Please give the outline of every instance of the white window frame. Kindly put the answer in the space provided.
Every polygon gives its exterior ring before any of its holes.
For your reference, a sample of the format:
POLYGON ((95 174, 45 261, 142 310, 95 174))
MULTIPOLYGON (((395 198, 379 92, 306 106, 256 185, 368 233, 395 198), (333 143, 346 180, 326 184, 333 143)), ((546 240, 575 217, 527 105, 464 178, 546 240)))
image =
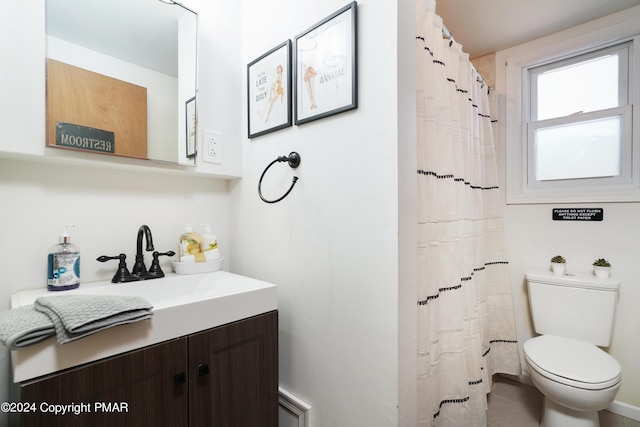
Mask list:
POLYGON ((527 165, 526 187, 531 190, 547 191, 585 189, 593 192, 597 187, 626 186, 633 185, 632 130, 631 122, 632 117, 630 104, 625 106, 580 114, 569 122, 564 117, 549 119, 528 124, 527 128, 526 141, 527 148, 526 153, 527 165), (573 124, 600 119, 616 117, 621 117, 621 172, 619 176, 597 177, 573 178, 553 180, 537 180, 535 174, 536 163, 534 134, 537 129, 549 126, 559 126, 569 124, 573 124))
MULTIPOLYGON (((619 202, 640 201, 640 110, 640 6, 569 29, 532 42, 496 53, 496 89, 499 94, 504 94, 500 103, 498 126, 498 148, 504 147, 506 204, 596 202, 619 202), (528 139, 529 99, 529 69, 572 56, 615 45, 626 41, 633 41, 629 54, 631 92, 628 108, 622 107, 618 112, 627 119, 627 127, 623 129, 623 136, 635 129, 631 136, 631 143, 623 147, 623 171, 621 176, 607 179, 579 179, 542 182, 531 180, 528 139)), ((585 112, 585 119, 590 116, 585 112)))

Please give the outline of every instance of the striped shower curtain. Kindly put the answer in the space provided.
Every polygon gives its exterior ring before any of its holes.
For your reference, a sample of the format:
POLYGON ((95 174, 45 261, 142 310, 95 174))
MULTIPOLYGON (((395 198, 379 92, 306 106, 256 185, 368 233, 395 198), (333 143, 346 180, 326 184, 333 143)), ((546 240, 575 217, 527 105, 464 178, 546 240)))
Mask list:
POLYGON ((418 143, 418 254, 419 258, 418 289, 418 426, 485 426, 487 396, 495 373, 521 374, 513 310, 513 301, 505 249, 501 212, 502 206, 497 173, 488 89, 457 42, 443 38, 443 20, 435 14, 435 0, 417 0, 416 27, 418 143))

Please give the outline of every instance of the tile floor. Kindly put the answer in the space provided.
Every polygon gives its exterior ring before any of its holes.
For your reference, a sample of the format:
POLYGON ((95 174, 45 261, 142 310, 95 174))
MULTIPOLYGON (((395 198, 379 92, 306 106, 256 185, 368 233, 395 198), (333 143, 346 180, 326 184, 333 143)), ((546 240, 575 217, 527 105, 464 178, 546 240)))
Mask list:
MULTIPOLYGON (((542 395, 535 388, 500 376, 495 376, 492 392, 488 395, 488 409, 487 413, 488 427, 538 427, 543 401, 542 395)), ((600 427, 640 427, 640 422, 606 411, 600 411, 600 427)))

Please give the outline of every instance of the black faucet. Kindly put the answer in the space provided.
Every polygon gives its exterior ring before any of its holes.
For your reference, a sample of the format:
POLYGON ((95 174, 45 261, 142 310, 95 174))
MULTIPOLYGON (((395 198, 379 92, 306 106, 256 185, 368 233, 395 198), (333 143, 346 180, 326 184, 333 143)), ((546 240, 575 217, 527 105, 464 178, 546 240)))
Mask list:
POLYGON ((150 228, 146 225, 141 225, 138 231, 137 238, 137 249, 135 263, 131 274, 128 270, 126 264, 126 255, 122 254, 115 256, 101 256, 96 259, 100 262, 105 262, 109 260, 119 260, 118 270, 112 278, 112 283, 129 282, 142 280, 160 278, 165 276, 160 267, 159 256, 167 256, 172 257, 176 252, 170 251, 162 253, 155 251, 150 228), (153 251, 153 262, 148 272, 144 262, 144 254, 142 248, 142 241, 144 237, 146 240, 146 251, 153 251))
POLYGON ((137 248, 135 262, 134 266, 132 270, 132 274, 135 275, 140 276, 141 280, 147 274, 147 270, 144 261, 144 255, 142 249, 142 242, 143 236, 146 240, 146 251, 154 251, 155 249, 153 243, 152 236, 150 228, 146 225, 141 225, 138 231, 137 238, 137 248))

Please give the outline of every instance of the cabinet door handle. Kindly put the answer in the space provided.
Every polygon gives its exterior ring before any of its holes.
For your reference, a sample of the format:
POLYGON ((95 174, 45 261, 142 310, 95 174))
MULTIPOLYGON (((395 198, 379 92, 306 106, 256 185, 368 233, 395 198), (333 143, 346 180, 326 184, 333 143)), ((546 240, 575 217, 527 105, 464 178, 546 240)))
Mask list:
POLYGON ((199 364, 197 367, 197 372, 200 377, 201 377, 205 376, 209 374, 209 368, 208 364, 199 364))
POLYGON ((174 374, 174 386, 176 386, 182 384, 186 382, 186 376, 185 372, 179 372, 181 373, 174 374))

